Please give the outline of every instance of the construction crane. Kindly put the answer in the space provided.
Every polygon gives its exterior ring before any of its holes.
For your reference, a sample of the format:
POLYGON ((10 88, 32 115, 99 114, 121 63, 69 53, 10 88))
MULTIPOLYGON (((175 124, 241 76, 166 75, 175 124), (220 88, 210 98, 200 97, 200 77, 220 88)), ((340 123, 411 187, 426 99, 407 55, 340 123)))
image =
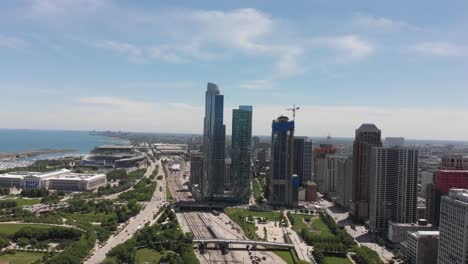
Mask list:
POLYGON ((285 109, 288 111, 292 111, 293 115, 293 120, 295 120, 296 112, 296 111, 300 110, 300 107, 296 107, 295 103, 292 108, 285 109))

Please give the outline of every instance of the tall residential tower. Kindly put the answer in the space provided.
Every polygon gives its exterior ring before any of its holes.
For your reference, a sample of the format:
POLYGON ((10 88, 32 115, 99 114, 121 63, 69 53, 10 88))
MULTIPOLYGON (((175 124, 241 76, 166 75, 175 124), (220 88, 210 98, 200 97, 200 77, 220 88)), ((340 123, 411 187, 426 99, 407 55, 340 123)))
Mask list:
POLYGON ((212 199, 224 193, 225 148, 225 126, 223 123, 223 114, 224 98, 216 84, 208 83, 206 92, 205 111, 204 123, 203 146, 203 165, 202 186, 201 190, 203 200, 212 199))
POLYGON ((289 121, 289 118, 285 116, 281 116, 274 120, 273 119, 272 128, 271 159, 269 187, 269 201, 272 205, 292 207, 296 205, 294 200, 293 189, 293 169, 294 161, 293 157, 294 151, 294 121, 289 121))
POLYGON ((381 132, 374 124, 363 124, 356 130, 355 139, 353 146, 353 182, 352 201, 350 214, 357 220, 364 220, 368 218, 369 212, 369 186, 371 151, 373 147, 382 147, 381 132))
POLYGON ((252 138, 252 106, 239 106, 239 109, 233 109, 232 122, 231 168, 231 176, 233 189, 235 197, 242 202, 248 202, 251 194, 251 156, 252 150, 251 146, 252 138))
POLYGON ((416 219, 418 172, 418 151, 414 149, 409 149, 401 147, 392 147, 388 148, 376 147, 371 150, 371 165, 369 183, 370 196, 369 207, 370 227, 372 231, 384 233, 388 230, 389 221, 400 223, 415 223, 416 219))

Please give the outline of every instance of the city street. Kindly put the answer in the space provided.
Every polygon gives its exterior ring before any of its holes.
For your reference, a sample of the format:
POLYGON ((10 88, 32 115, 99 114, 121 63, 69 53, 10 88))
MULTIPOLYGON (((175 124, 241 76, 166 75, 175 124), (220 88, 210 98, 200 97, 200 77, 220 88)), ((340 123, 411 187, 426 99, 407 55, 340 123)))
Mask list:
POLYGON ((106 258, 106 254, 113 248, 129 239, 142 227, 147 223, 154 224, 156 220, 154 216, 165 203, 166 205, 165 196, 165 177, 160 160, 155 163, 151 162, 145 175, 146 178, 151 175, 157 166, 159 166, 159 174, 164 176, 163 180, 158 180, 158 185, 154 193, 151 201, 147 203, 137 216, 132 217, 128 220, 128 224, 118 233, 111 236, 105 244, 100 246, 97 243, 91 255, 84 263, 91 264, 101 263, 106 258), (162 190, 160 192, 160 186, 162 190))

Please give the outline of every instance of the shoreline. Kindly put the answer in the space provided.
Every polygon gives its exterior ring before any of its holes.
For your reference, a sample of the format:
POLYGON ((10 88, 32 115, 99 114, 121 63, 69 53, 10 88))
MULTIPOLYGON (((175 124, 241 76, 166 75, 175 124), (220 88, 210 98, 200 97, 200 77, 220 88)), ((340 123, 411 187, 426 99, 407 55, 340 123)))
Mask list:
POLYGON ((37 156, 44 155, 52 154, 69 153, 78 152, 77 150, 69 149, 37 149, 39 150, 35 150, 16 152, 1 152, 0 155, 0 162, 12 162, 37 156))

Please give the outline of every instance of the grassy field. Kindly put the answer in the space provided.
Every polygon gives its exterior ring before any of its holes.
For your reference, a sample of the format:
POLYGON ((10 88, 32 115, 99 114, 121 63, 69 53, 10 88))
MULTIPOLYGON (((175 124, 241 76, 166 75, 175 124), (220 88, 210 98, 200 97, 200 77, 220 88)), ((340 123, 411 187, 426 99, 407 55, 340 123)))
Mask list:
POLYGON ((145 248, 142 249, 138 249, 136 255, 136 263, 143 263, 154 264, 158 264, 161 258, 161 257, 165 254, 151 249, 145 248))
POLYGON ((16 224, 12 223, 0 223, 0 234, 11 235, 15 233, 24 227, 30 227, 48 229, 54 227, 56 227, 51 225, 33 224, 26 224, 20 223, 16 224))
POLYGON ((307 224, 304 222, 304 218, 312 218, 312 216, 306 215, 294 214, 290 214, 294 221, 293 230, 297 232, 298 233, 300 233, 303 228, 308 228, 309 226, 309 224, 307 224))
POLYGON ((325 236, 326 237, 333 237, 335 236, 325 224, 320 218, 317 218, 313 220, 311 225, 313 229, 321 233, 321 235, 325 236))
POLYGON ((262 197, 263 192, 261 187, 260 184, 257 179, 254 179, 253 182, 253 188, 254 196, 256 200, 260 197, 262 197))
POLYGON ((44 255, 43 253, 29 252, 18 252, 14 255, 10 254, 2 255, 0 257, 0 262, 6 262, 12 264, 27 264, 32 263, 37 260, 41 259, 44 255))
POLYGON ((288 264, 294 264, 294 262, 290 252, 288 251, 282 251, 278 250, 276 251, 272 251, 273 253, 277 255, 282 259, 288 264))
POLYGON ((247 237, 254 240, 259 240, 259 236, 255 233, 257 229, 254 223, 248 222, 245 220, 248 216, 265 218, 270 221, 273 221, 281 216, 279 212, 267 212, 249 211, 248 209, 234 208, 226 208, 225 213, 242 228, 247 237))
POLYGON ((39 204, 41 199, 37 198, 26 199, 24 198, 20 198, 16 199, 6 199, 1 201, 14 201, 18 204, 17 205, 16 207, 20 208, 21 207, 31 205, 39 204))
POLYGON ((323 263, 326 264, 352 264, 352 263, 348 258, 336 257, 325 257, 323 263))
POLYGON ((166 177, 166 200, 169 201, 173 201, 174 199, 174 198, 171 193, 170 191, 169 184, 167 180, 167 174, 166 177))

